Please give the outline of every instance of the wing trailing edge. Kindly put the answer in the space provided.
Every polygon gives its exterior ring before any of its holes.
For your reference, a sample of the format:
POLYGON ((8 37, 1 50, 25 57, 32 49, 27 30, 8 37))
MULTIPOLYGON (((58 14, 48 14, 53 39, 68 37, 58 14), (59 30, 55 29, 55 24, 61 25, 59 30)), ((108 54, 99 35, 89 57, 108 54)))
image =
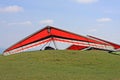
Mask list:
POLYGON ((93 36, 88 35, 89 38, 97 40, 105 43, 109 44, 114 47, 115 50, 119 50, 120 49, 120 45, 112 42, 101 39, 93 36))

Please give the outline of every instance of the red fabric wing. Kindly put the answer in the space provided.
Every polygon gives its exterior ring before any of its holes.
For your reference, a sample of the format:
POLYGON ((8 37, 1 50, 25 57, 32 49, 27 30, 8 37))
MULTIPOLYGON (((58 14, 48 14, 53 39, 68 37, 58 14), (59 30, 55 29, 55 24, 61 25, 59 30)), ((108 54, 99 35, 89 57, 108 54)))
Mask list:
POLYGON ((89 42, 98 44, 109 45, 92 39, 88 38, 87 37, 76 34, 66 31, 55 28, 52 27, 51 29, 51 33, 52 35, 61 37, 71 39, 85 42, 89 42))
POLYGON ((68 39, 73 40, 80 41, 94 43, 98 44, 109 45, 96 40, 83 36, 73 33, 63 30, 49 26, 48 26, 46 27, 41 30, 40 30, 37 32, 31 35, 17 43, 13 45, 4 51, 5 52, 10 51, 23 46, 30 44, 35 42, 40 41, 46 38, 51 37, 52 38, 53 37, 57 37, 66 39, 70 40, 68 39))
POLYGON ((17 43, 13 45, 4 51, 4 52, 12 50, 23 46, 29 44, 38 40, 40 40, 48 36, 49 36, 49 34, 46 28, 42 29, 42 30, 37 32, 32 35, 31 35, 17 43))

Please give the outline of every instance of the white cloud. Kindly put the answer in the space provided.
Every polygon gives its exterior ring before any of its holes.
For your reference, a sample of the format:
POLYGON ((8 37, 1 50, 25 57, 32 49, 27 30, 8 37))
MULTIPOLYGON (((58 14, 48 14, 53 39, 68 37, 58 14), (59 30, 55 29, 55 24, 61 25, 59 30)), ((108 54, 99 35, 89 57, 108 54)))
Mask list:
POLYGON ((100 18, 95 21, 100 22, 109 22, 113 20, 110 18, 100 18))
POLYGON ((21 22, 11 23, 7 24, 10 26, 19 25, 24 25, 28 26, 32 25, 32 22, 30 21, 24 21, 26 22, 21 22))
POLYGON ((100 1, 98 0, 75 0, 76 2, 84 4, 89 4, 94 3, 100 1))
POLYGON ((24 10, 22 7, 15 5, 11 6, 3 7, 0 7, 0 13, 15 13, 20 12, 24 10))
POLYGON ((55 22, 53 20, 49 19, 45 20, 40 21, 40 24, 49 25, 51 25, 55 22))

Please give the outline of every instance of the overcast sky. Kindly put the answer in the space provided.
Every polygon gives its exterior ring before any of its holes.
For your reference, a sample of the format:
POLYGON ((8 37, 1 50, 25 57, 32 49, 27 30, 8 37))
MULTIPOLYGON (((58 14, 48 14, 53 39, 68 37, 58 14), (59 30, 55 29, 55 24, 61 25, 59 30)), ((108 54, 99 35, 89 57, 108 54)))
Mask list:
POLYGON ((17 42, 27 36, 33 33, 46 26, 47 25, 49 25, 73 32, 83 35, 91 35, 120 44, 120 35, 119 37, 120 29, 120 0, 0 0, 0 44, 0 48, 6 48, 17 42))

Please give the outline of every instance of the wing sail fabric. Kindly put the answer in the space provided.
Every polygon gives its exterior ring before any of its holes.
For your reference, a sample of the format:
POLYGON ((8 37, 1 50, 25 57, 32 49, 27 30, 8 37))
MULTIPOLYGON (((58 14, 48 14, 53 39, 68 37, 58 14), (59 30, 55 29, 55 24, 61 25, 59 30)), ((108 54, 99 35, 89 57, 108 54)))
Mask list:
POLYGON ((87 46, 88 48, 88 46, 104 49, 113 50, 113 47, 110 45, 106 43, 99 41, 83 36, 70 32, 56 28, 54 27, 48 26, 44 28, 29 36, 15 44, 8 48, 4 51, 3 55, 8 55, 18 53, 23 51, 34 47, 39 46, 42 44, 46 43, 53 40, 60 42, 70 43, 70 44, 83 46, 87 46))

